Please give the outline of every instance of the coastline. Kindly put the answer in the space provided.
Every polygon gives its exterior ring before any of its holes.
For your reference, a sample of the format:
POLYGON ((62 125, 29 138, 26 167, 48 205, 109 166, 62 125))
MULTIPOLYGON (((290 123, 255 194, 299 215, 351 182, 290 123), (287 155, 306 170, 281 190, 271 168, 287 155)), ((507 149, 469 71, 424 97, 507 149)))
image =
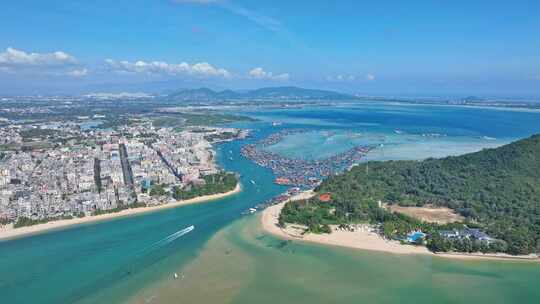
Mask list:
POLYGON ((81 218, 77 218, 53 221, 41 224, 17 228, 13 228, 13 225, 0 227, 0 241, 9 240, 43 233, 48 231, 66 228, 72 226, 108 220, 123 217, 153 212, 161 210, 179 207, 192 204, 203 203, 224 198, 238 193, 242 191, 242 187, 240 181, 239 181, 234 189, 227 192, 202 196, 186 200, 183 200, 161 205, 127 209, 114 213, 110 213, 92 216, 88 216, 81 218))
MULTIPOLYGON (((376 233, 367 230, 355 231, 356 232, 338 230, 332 226, 332 234, 315 234, 311 233, 304 235, 296 233, 300 227, 290 224, 284 229, 277 226, 279 214, 286 202, 271 206, 265 209, 260 216, 260 223, 264 231, 283 239, 290 240, 297 240, 312 243, 363 250, 383 252, 394 254, 417 255, 426 255, 444 258, 466 260, 485 260, 540 261, 538 257, 534 255, 524 256, 514 256, 506 254, 458 253, 433 253, 423 246, 403 245, 396 241, 392 241, 386 240, 376 233)), ((297 200, 307 198, 307 193, 302 196, 293 197, 289 200, 297 200)))

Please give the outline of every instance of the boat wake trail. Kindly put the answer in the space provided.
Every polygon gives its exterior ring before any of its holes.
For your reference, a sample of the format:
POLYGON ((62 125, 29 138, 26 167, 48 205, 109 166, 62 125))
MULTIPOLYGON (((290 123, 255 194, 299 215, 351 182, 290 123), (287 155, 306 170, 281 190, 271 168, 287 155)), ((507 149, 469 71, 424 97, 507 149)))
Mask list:
POLYGON ((104 286, 112 285, 113 283, 126 278, 142 269, 144 269, 158 262, 167 255, 162 253, 157 253, 153 255, 148 254, 152 251, 171 243, 181 237, 189 233, 196 228, 192 225, 171 234, 136 253, 123 266, 104 275, 100 278, 74 291, 68 295, 66 301, 61 301, 68 303, 77 302, 83 300, 85 296, 93 291, 98 290, 104 286))
POLYGON ((195 229, 195 226, 191 225, 192 226, 187 227, 172 234, 152 244, 148 247, 144 249, 141 253, 144 253, 154 249, 156 249, 166 245, 172 242, 195 229))

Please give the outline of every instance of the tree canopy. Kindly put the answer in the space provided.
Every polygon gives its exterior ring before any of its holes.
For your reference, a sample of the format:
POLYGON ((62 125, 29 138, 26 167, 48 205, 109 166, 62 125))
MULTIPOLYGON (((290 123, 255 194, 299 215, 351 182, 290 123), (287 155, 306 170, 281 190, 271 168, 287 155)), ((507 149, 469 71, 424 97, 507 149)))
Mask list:
POLYGON ((365 220, 383 222, 390 216, 387 211, 378 207, 378 201, 407 206, 422 206, 428 204, 449 207, 464 216, 469 224, 479 226, 491 236, 505 241, 508 245, 505 251, 515 254, 524 254, 537 251, 540 240, 540 135, 533 136, 495 149, 486 149, 475 153, 438 159, 428 159, 421 161, 392 161, 363 163, 342 174, 328 178, 316 189, 319 193, 328 192, 333 194, 331 203, 336 222, 365 220))

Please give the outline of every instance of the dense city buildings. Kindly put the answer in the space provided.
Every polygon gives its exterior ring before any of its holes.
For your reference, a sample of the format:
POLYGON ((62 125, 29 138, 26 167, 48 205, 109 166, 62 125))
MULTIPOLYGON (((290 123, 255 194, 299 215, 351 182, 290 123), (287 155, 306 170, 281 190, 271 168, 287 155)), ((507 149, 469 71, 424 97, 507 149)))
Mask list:
POLYGON ((174 189, 204 184, 204 176, 220 172, 214 160, 215 155, 210 142, 229 137, 223 134, 233 134, 235 138, 245 136, 245 132, 229 128, 208 128, 203 127, 178 129, 165 127, 154 127, 152 120, 141 119, 136 123, 127 124, 114 129, 99 129, 71 121, 39 123, 11 123, 0 129, 0 142, 2 149, 0 156, 0 216, 3 220, 24 225, 24 221, 41 222, 56 219, 87 216, 133 207, 163 204, 173 200, 172 193, 174 189))

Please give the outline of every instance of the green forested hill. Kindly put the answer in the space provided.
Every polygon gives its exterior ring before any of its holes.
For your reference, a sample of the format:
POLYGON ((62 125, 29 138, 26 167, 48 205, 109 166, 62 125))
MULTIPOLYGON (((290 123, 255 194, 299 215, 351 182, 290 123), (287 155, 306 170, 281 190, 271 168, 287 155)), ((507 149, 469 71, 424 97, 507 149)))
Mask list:
POLYGON ((332 193, 332 203, 336 209, 335 214, 338 219, 350 221, 369 218, 380 217, 380 212, 374 210, 378 200, 393 204, 422 206, 428 203, 450 207, 466 217, 468 222, 478 225, 493 237, 506 241, 508 245, 507 251, 515 254, 529 253, 539 251, 540 235, 540 134, 497 148, 460 156, 441 159, 429 159, 422 161, 399 161, 371 162, 360 165, 345 173, 325 180, 316 191, 332 193))

